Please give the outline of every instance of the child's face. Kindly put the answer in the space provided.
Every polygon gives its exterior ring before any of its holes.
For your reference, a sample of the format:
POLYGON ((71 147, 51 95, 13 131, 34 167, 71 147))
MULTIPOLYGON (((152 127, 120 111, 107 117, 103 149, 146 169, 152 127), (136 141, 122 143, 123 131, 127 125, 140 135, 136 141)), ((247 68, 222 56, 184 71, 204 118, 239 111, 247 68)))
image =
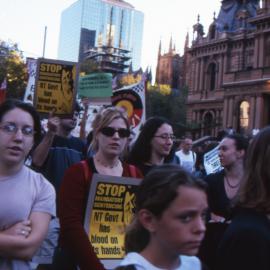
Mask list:
POLYGON ((160 218, 153 217, 153 230, 151 233, 151 240, 153 240, 155 244, 159 246, 161 250, 164 250, 164 254, 168 253, 172 255, 177 255, 181 254, 186 255, 196 255, 202 240, 203 240, 206 228, 205 225, 205 218, 208 205, 207 204, 207 198, 205 192, 195 188, 189 187, 178 187, 178 195, 176 198, 164 212, 160 218))

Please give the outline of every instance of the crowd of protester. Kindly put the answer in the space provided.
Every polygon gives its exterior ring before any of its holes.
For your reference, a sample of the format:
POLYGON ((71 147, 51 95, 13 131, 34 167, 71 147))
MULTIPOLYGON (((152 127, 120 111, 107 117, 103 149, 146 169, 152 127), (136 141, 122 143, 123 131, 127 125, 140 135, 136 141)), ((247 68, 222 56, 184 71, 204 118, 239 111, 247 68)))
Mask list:
MULTIPOLYGON (((80 139, 71 135, 76 125, 80 108, 76 107, 73 115, 64 119, 50 113, 46 131, 42 130, 39 116, 33 106, 16 100, 8 100, 0 105, 0 270, 93 270, 106 270, 104 266, 97 256, 84 227, 84 220, 93 174, 118 177, 129 177, 142 179, 136 192, 136 205, 133 220, 127 228, 125 238, 125 250, 126 254, 117 269, 157 270, 161 269, 180 270, 197 270, 201 269, 218 270, 250 269, 270 270, 270 171, 267 163, 270 156, 270 127, 266 127, 250 138, 236 133, 231 127, 220 132, 218 138, 194 141, 188 136, 176 140, 170 120, 160 117, 151 117, 143 124, 137 137, 132 131, 125 111, 121 108, 113 107, 102 108, 95 116, 89 135, 82 129, 80 139), (217 155, 220 166, 210 174, 205 166, 204 158, 207 153, 218 146, 217 155), (32 161, 30 165, 26 165, 25 160, 32 161)), ((85 123, 80 128, 85 129, 85 123)))

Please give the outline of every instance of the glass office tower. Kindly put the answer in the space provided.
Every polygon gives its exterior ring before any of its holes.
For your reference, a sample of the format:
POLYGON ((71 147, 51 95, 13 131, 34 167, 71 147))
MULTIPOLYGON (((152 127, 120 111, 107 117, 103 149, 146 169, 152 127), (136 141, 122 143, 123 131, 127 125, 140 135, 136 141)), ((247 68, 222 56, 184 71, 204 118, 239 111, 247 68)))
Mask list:
POLYGON ((70 61, 80 61, 84 51, 92 47, 106 46, 110 46, 130 51, 133 70, 140 68, 144 17, 143 13, 135 9, 133 6, 126 2, 121 0, 78 0, 62 12, 61 17, 61 21, 58 51, 58 59, 70 61))

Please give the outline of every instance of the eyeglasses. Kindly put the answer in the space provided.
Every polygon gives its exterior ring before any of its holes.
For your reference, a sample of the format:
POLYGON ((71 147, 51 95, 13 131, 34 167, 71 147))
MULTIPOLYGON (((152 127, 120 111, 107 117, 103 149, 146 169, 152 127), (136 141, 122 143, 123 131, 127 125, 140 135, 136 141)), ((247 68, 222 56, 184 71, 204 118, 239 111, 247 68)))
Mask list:
POLYGON ((35 132, 33 128, 34 127, 28 126, 24 126, 20 128, 14 123, 5 123, 1 125, 0 124, 0 129, 4 132, 8 134, 13 135, 17 133, 19 129, 22 133, 24 136, 32 137, 33 136, 35 132))
POLYGON ((154 136, 154 137, 160 138, 164 140, 166 140, 170 139, 174 141, 176 138, 174 135, 170 134, 163 134, 154 136))
POLYGON ((125 138, 129 137, 131 133, 129 129, 121 128, 117 129, 110 127, 105 127, 100 130, 100 132, 104 135, 110 137, 114 136, 114 135, 117 131, 120 138, 125 138))

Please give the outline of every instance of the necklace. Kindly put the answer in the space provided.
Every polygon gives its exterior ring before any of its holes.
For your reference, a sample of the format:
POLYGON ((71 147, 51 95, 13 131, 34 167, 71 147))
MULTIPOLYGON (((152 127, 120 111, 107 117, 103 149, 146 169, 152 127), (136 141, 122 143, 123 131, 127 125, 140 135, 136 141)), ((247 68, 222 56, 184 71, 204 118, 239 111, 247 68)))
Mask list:
POLYGON ((229 181, 228 176, 227 178, 224 174, 224 178, 229 187, 234 189, 235 188, 239 187, 240 183, 239 181, 236 185, 232 185, 229 181))
POLYGON ((101 160, 97 157, 96 156, 96 161, 101 165, 106 168, 112 168, 110 169, 117 167, 119 165, 120 161, 119 159, 113 164, 112 165, 106 164, 101 160))

